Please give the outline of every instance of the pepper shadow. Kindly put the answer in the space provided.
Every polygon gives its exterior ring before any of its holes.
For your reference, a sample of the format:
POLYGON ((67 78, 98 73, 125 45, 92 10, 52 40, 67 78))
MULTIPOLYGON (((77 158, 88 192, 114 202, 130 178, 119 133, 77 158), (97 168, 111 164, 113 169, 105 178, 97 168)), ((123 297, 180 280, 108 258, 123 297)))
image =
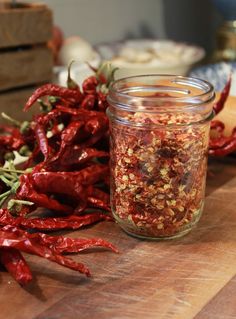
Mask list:
POLYGON ((50 278, 54 283, 51 285, 56 286, 56 282, 58 282, 58 290, 63 286, 66 288, 71 287, 71 288, 90 283, 90 279, 86 277, 82 274, 77 273, 73 275, 66 272, 62 269, 62 271, 58 270, 54 268, 52 273, 51 268, 43 267, 43 276, 42 273, 42 267, 38 266, 35 264, 31 264, 32 267, 33 279, 28 285, 21 287, 28 293, 35 296, 39 300, 44 302, 49 299, 45 296, 44 290, 47 290, 47 286, 44 282, 48 283, 49 288, 50 286, 50 278), (44 278, 42 282, 37 278, 41 278, 46 277, 47 279, 44 278))

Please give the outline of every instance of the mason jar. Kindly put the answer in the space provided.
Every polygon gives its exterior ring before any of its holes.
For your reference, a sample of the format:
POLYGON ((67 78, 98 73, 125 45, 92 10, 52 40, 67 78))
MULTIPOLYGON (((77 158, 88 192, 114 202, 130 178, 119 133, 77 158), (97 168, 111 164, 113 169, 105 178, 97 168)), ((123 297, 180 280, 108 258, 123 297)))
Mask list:
POLYGON ((110 148, 111 156, 110 160, 111 180, 111 208, 115 219, 124 231, 133 236, 152 239, 165 239, 178 237, 188 233, 199 220, 203 210, 205 191, 210 121, 213 115, 213 107, 214 91, 212 85, 205 81, 196 78, 168 75, 146 75, 126 78, 115 81, 110 88, 108 99, 109 105, 107 112, 110 122, 110 148))

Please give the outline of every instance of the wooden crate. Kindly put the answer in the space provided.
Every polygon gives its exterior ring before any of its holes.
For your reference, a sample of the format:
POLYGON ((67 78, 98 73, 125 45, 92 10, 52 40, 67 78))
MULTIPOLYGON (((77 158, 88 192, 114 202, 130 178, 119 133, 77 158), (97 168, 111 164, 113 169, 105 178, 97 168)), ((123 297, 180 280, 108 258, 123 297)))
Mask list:
POLYGON ((30 116, 21 111, 23 106, 35 87, 52 80, 53 60, 51 51, 47 48, 47 41, 51 38, 52 32, 52 12, 46 5, 38 4, 31 4, 17 3, 17 7, 12 7, 10 3, 4 3, 0 1, 0 112, 4 111, 16 118, 20 120, 30 116))
POLYGON ((52 76, 52 55, 50 50, 45 46, 36 46, 29 49, 21 49, 14 51, 4 52, 0 53, 0 92, 6 90, 19 87, 50 81, 52 76))
POLYGON ((30 4, 18 3, 16 8, 12 8, 9 3, 2 3, 0 6, 0 48, 7 48, 19 46, 28 45, 39 43, 45 43, 51 38, 52 34, 52 13, 50 9, 46 6, 42 4, 30 4))

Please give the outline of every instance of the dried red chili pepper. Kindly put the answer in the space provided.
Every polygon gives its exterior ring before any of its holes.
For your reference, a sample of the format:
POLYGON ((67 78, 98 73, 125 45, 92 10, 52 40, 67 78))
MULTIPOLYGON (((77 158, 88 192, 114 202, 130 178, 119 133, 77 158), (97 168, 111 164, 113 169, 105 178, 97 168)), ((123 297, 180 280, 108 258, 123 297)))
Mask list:
POLYGON ((27 111, 40 97, 48 95, 65 98, 74 103, 79 103, 81 100, 83 96, 79 89, 76 90, 72 89, 64 88, 58 85, 54 84, 45 84, 39 88, 35 90, 35 91, 32 95, 28 100, 24 108, 24 111, 27 111))
POLYGON ((78 108, 71 108, 66 106, 60 105, 55 105, 56 109, 62 113, 68 114, 76 116, 76 118, 74 119, 79 120, 86 121, 92 117, 96 117, 107 122, 108 120, 105 114, 104 113, 93 110, 82 109, 78 108))
POLYGON ((76 145, 74 147, 74 145, 66 148, 59 160, 58 167, 62 166, 66 167, 68 166, 85 164, 94 158, 98 158, 109 157, 109 153, 104 151, 100 151, 94 148, 84 148, 82 149, 76 145))
POLYGON ((118 253, 118 249, 110 243, 102 239, 98 238, 91 238, 87 239, 81 238, 72 238, 61 236, 50 236, 46 234, 42 233, 34 233, 30 234, 16 227, 7 225, 2 229, 5 230, 10 231, 15 234, 38 240, 39 244, 45 245, 51 249, 56 253, 75 253, 80 252, 87 249, 98 247, 109 249, 114 252, 118 253))
MULTIPOLYGON (((65 183, 67 184, 72 194, 76 194, 76 190, 73 191, 72 188, 78 187, 79 191, 81 186, 88 186, 96 183, 102 180, 109 172, 109 168, 107 165, 99 164, 94 164, 79 171, 69 172, 38 172, 30 174, 32 181, 33 185, 40 191, 62 193, 62 192, 67 193, 70 191, 61 188, 66 188, 65 183)), ((26 175, 29 176, 29 174, 26 175)))
POLYGON ((64 129, 61 135, 61 147, 65 146, 63 145, 71 144, 77 140, 84 137, 84 133, 82 129, 84 126, 84 122, 82 121, 73 121, 64 129))
POLYGON ((93 207, 104 209, 107 211, 111 211, 110 204, 110 195, 97 188, 93 187, 91 187, 90 190, 90 192, 88 196, 88 203, 93 207))
POLYGON ((77 121, 77 120, 68 124, 68 125, 63 131, 61 134, 60 148, 56 155, 53 157, 51 162, 52 162, 58 159, 62 159, 66 146, 71 144, 74 143, 79 143, 81 139, 83 140, 87 135, 86 131, 85 133, 84 130, 84 121, 77 121))
POLYGON ((73 209, 69 206, 61 204, 56 200, 47 196, 45 193, 39 193, 34 189, 30 174, 24 174, 20 176, 20 186, 16 194, 17 199, 27 200, 32 202, 38 206, 38 207, 42 207, 46 208, 60 212, 71 213, 73 212, 73 209))
POLYGON ((0 224, 1 226, 10 225, 17 225, 14 221, 15 219, 14 218, 7 209, 0 209, 0 224))
POLYGON ((98 114, 94 115, 96 116, 92 116, 86 121, 85 126, 85 131, 93 135, 98 134, 102 132, 106 132, 106 131, 108 128, 108 121, 107 117, 102 115, 103 116, 98 116, 98 114))
MULTIPOLYGON (((38 254, 38 249, 42 250, 39 254, 44 255, 46 246, 54 256, 64 252, 76 252, 96 246, 101 246, 115 250, 114 246, 100 239, 78 239, 64 238, 60 236, 56 239, 44 234, 30 234, 22 229, 46 230, 77 229, 85 225, 89 225, 101 220, 114 220, 109 216, 97 211, 80 216, 74 215, 64 217, 30 218, 29 214, 34 208, 43 207, 53 210, 59 213, 80 213, 88 206, 110 210, 109 201, 109 195, 97 188, 108 181, 109 173, 108 165, 92 164, 102 157, 108 157, 107 138, 109 137, 108 120, 104 113, 106 100, 107 80, 100 68, 96 77, 92 77, 83 83, 83 95, 76 86, 71 89, 62 88, 56 85, 46 85, 36 91, 26 104, 25 111, 39 98, 48 95, 48 103, 50 110, 35 116, 33 121, 27 126, 27 134, 23 133, 17 128, 15 138, 22 138, 22 146, 33 152, 30 156, 27 166, 37 163, 32 173, 24 174, 20 177, 20 185, 13 200, 27 200, 35 204, 31 206, 25 206, 19 211, 20 206, 14 207, 18 217, 14 217, 6 210, 5 214, 1 209, 0 220, 0 225, 6 225, 0 231, 6 234, 5 241, 9 243, 10 248, 15 247, 24 251, 38 254), (16 231, 10 230, 15 234, 13 246, 13 238, 5 232, 15 225, 16 231), (72 207, 62 204, 71 201, 72 207), (25 247, 30 239, 30 248, 25 247), (42 163, 42 155, 44 155, 44 160, 42 163), (93 187, 97 182, 99 186, 93 187), (80 168, 79 172, 74 171, 80 168)), ((68 261, 62 260, 60 254, 55 260, 55 256, 49 258, 61 264, 66 263, 68 267, 78 270, 77 266, 68 261)), ((1 156, 5 154, 13 140, 8 139, 7 144, 0 147, 1 156)), ((5 135, 11 135, 12 130, 5 135)), ((19 205, 24 204, 19 201, 19 205)))
POLYGON ((111 211, 111 209, 109 205, 110 204, 105 203, 103 200, 96 198, 92 196, 88 196, 88 204, 89 206, 99 208, 107 211, 111 211))
POLYGON ((211 138, 209 142, 209 148, 212 149, 222 148, 230 142, 231 142, 232 138, 233 137, 229 136, 231 137, 222 136, 215 138, 211 138))
POLYGON ((0 136, 0 145, 3 146, 8 146, 9 144, 9 147, 12 143, 12 137, 7 135, 8 136, 0 136))
POLYGON ((222 92, 221 93, 219 100, 214 104, 213 109, 215 113, 216 116, 224 107, 224 105, 229 95, 230 90, 231 86, 231 74, 222 92))
POLYGON ((83 99, 80 106, 82 109, 86 109, 90 110, 94 108, 96 99, 94 95, 90 94, 88 95, 86 95, 83 99))
POLYGON ((211 130, 215 130, 219 133, 222 133, 224 131, 225 127, 224 123, 218 120, 213 120, 211 123, 211 130))
POLYGON ((0 230, 0 246, 1 248, 5 247, 9 247, 17 249, 24 252, 42 257, 66 267, 76 271, 78 271, 86 275, 86 276, 90 276, 90 272, 88 268, 84 264, 76 262, 69 258, 60 255, 53 252, 53 250, 46 246, 41 244, 35 239, 18 235, 16 235, 10 231, 6 231, 0 230))
POLYGON ((38 145, 40 150, 44 156, 44 160, 47 161, 51 153, 51 149, 48 143, 48 140, 44 131, 44 128, 40 125, 37 123, 35 127, 35 133, 38 145))
POLYGON ((4 135, 0 136, 0 147, 4 147, 4 146, 9 150, 18 150, 21 146, 25 144, 25 142, 22 137, 20 133, 19 132, 19 136, 15 135, 4 135))
POLYGON ((54 109, 52 110, 46 114, 41 114, 35 117, 35 121, 41 125, 44 126, 50 122, 54 122, 58 123, 59 118, 62 116, 62 112, 61 111, 57 109, 54 109))
POLYGON ((76 230, 84 226, 87 226, 103 220, 111 221, 113 220, 110 216, 100 212, 95 212, 80 216, 75 215, 71 215, 67 217, 63 217, 33 218, 29 218, 19 217, 15 218, 6 210, 0 209, 0 225, 4 226, 8 225, 17 226, 29 229, 42 230, 46 231, 53 230, 71 229, 76 230))
MULTIPOLYGON (((109 169, 107 165, 96 164, 77 172, 38 172, 30 174, 30 179, 33 185, 30 190, 32 193, 32 187, 36 189, 39 193, 60 194, 65 194, 74 198, 78 202, 76 210, 77 213, 82 212, 86 208, 88 195, 88 186, 100 181, 108 173, 109 169)), ((31 197, 29 195, 25 197, 35 203, 36 199, 31 197)), ((68 209, 67 212, 71 212, 68 209)), ((49 204, 47 202, 48 208, 49 204)), ((60 209, 57 210, 60 211, 60 209)))
POLYGON ((11 134, 15 131, 16 127, 15 126, 11 126, 6 124, 0 124, 0 131, 1 135, 3 132, 3 134, 7 133, 11 134))
POLYGON ((227 143, 226 143, 221 147, 217 148, 213 148, 209 149, 209 154, 215 156, 225 156, 235 151, 236 151, 236 139, 235 132, 229 139, 227 143))
POLYGON ((89 94, 95 94, 96 92, 96 88, 99 83, 96 77, 97 76, 91 76, 89 77, 83 81, 82 85, 82 89, 84 93, 89 94))
POLYGON ((105 112, 106 108, 107 110, 108 105, 107 98, 107 94, 101 93, 103 92, 98 92, 98 107, 99 111, 101 111, 105 112))
POLYGON ((13 248, 1 248, 0 251, 0 261, 2 264, 11 275, 18 283, 22 285, 26 285, 28 283, 32 280, 32 274, 30 269, 24 258, 20 252, 17 249, 13 248))
POLYGON ((58 243, 53 243, 53 246, 51 246, 54 251, 58 253, 75 253, 79 252, 96 247, 100 247, 109 249, 113 251, 114 252, 118 253, 118 249, 115 246, 108 242, 104 240, 99 238, 83 239, 66 238, 61 236, 61 238, 56 242, 58 243))
POLYGON ((95 197, 100 199, 109 205, 110 201, 110 197, 109 194, 108 194, 101 190, 97 188, 93 187, 92 186, 91 193, 94 197, 95 197))

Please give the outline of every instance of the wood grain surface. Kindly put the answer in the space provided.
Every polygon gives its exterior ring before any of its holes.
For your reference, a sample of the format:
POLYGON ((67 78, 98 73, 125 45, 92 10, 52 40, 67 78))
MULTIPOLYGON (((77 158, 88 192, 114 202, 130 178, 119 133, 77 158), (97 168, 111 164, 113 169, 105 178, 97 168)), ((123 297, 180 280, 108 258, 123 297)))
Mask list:
POLYGON ((53 64, 52 55, 51 51, 45 46, 38 46, 28 49, 5 52, 0 52, 0 92, 9 89, 46 82, 47 81, 51 81, 53 64))
POLYGON ((47 42, 51 38, 52 34, 52 13, 49 8, 44 5, 40 4, 31 4, 23 5, 18 2, 18 7, 13 9, 9 7, 9 4, 0 1, 0 49, 3 48, 14 47, 18 46, 35 44, 47 42))
POLYGON ((207 195, 203 215, 197 227, 189 234, 182 238, 170 241, 156 242, 140 240, 127 236, 116 224, 109 222, 104 222, 83 230, 71 233, 72 237, 78 236, 85 237, 101 237, 110 241, 119 247, 120 254, 102 251, 95 251, 74 256, 77 261, 82 261, 91 269, 93 277, 89 279, 85 278, 81 275, 33 256, 27 259, 35 276, 34 282, 24 289, 14 282, 7 273, 1 272, 0 289, 0 297, 1 305, 0 318, 13 319, 143 319, 227 319, 236 318, 236 167, 236 159, 222 160, 210 164, 210 173, 208 178, 207 195))

